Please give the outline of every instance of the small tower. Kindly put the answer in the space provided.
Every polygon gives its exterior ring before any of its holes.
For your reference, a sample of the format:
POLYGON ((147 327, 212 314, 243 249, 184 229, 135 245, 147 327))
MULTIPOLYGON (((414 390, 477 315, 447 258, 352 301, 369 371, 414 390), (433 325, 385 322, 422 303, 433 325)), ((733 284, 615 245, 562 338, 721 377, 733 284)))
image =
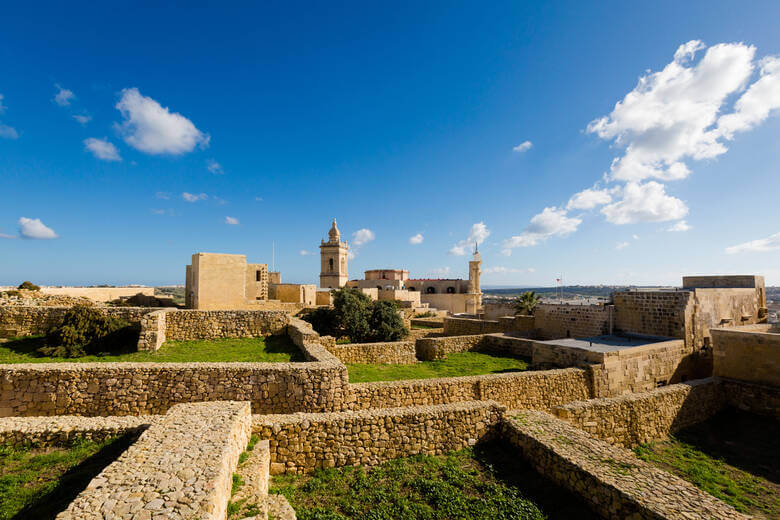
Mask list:
POLYGON ((472 314, 479 314, 481 307, 481 287, 480 283, 481 269, 481 256, 478 250, 477 244, 475 244, 475 249, 473 257, 471 261, 469 261, 469 273, 468 294, 469 296, 466 303, 466 312, 472 314))
POLYGON ((347 266, 348 246, 346 241, 340 241, 340 232, 337 226, 336 220, 334 217, 331 228, 328 233, 329 239, 327 242, 323 240, 320 245, 321 255, 321 264, 320 287, 336 289, 344 286, 348 280, 347 266))

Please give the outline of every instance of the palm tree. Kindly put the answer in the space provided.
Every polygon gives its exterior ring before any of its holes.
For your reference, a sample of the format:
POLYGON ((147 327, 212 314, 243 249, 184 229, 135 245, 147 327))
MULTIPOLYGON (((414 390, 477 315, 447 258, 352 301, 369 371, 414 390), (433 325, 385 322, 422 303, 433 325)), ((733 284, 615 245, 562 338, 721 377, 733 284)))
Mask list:
POLYGON ((540 300, 540 298, 535 291, 526 291, 517 299, 515 300, 514 304, 517 314, 528 315, 533 315, 534 311, 540 300))

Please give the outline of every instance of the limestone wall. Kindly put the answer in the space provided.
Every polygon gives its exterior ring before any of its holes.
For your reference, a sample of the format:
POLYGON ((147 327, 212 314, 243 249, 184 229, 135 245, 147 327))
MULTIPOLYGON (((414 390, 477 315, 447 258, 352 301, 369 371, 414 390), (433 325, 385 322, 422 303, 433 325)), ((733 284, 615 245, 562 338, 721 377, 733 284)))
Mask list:
POLYGON ((514 316, 516 311, 513 303, 484 303, 483 306, 484 318, 490 320, 496 320, 501 317, 510 316, 514 316))
POLYGON ((114 416, 104 417, 57 416, 51 417, 12 417, 0 418, 0 444, 17 445, 52 446, 69 445, 78 439, 88 439, 96 441, 101 441, 108 438, 129 433, 140 433, 154 423, 158 422, 163 416, 118 417, 114 416))
POLYGON ((279 310, 214 310, 210 311, 196 310, 178 310, 169 312, 165 315, 165 335, 168 340, 185 340, 265 336, 283 333, 291 318, 287 312, 279 310))
POLYGON ((761 385, 726 379, 720 379, 720 381, 726 401, 728 405, 754 414, 763 415, 780 419, 780 388, 775 386, 761 385))
POLYGON ((614 321, 614 306, 608 305, 549 304, 538 304, 534 312, 535 326, 540 339, 579 338, 591 337, 606 334, 611 334, 614 321))
MULTIPOLYGON (((59 307, 25 306, 0 306, 0 337, 10 337, 46 334, 52 328, 61 324, 67 311, 73 307, 59 307)), ((100 307, 101 311, 109 315, 126 321, 132 324, 140 324, 142 317, 153 310, 147 307, 100 307)))
POLYGON ((137 346, 137 351, 148 351, 153 352, 158 350, 166 342, 166 311, 161 310, 148 313, 142 317, 140 324, 139 340, 137 346))
POLYGON ((491 436, 503 410, 497 403, 488 401, 405 408, 397 408, 336 413, 309 413, 254 417, 253 430, 263 439, 269 439, 271 458, 271 474, 312 473, 315 469, 355 465, 371 466, 395 458, 419 454, 439 455, 471 446, 481 439, 491 436))
POLYGON ((671 385, 645 392, 610 398, 602 398, 568 403, 554 408, 554 414, 595 437, 605 440, 609 443, 631 448, 643 443, 664 439, 674 432, 705 420, 724 407, 725 401, 721 386, 714 378, 708 378, 680 384, 671 385))
POLYGON ((342 363, 356 363, 409 364, 413 364, 417 362, 414 341, 397 341, 392 342, 337 344, 328 347, 329 352, 336 356, 342 363))
POLYGON ((626 291, 613 293, 613 300, 616 310, 615 329, 622 332, 679 338, 684 338, 689 345, 693 344, 692 320, 693 316, 693 293, 689 291, 626 291))
POLYGON ((483 334, 501 332, 506 332, 500 322, 496 320, 485 320, 465 318, 447 317, 444 320, 444 334, 448 336, 458 336, 478 334, 483 334))
POLYGON ((450 353, 470 351, 489 352, 531 358, 533 341, 525 338, 509 336, 502 334, 477 334, 473 335, 450 336, 423 338, 418 339, 416 345, 418 360, 432 360, 443 359, 450 353))
POLYGON ((713 375, 726 378, 780 387, 780 328, 774 328, 769 324, 728 329, 720 328, 711 329, 713 352, 713 375))
POLYGON ((61 295, 73 297, 84 297, 99 302, 107 302, 123 298, 131 297, 140 294, 146 296, 155 296, 155 287, 130 286, 128 287, 44 287, 39 290, 44 294, 53 295, 61 295))
POLYGON ((435 405, 476 400, 493 400, 511 409, 527 408, 549 410, 556 405, 591 398, 588 376, 584 370, 573 368, 544 371, 534 371, 461 377, 349 384, 353 402, 352 409, 389 408, 400 406, 412 406, 435 405))
POLYGON ((592 437, 583 431, 546 413, 535 411, 521 411, 506 416, 502 423, 502 433, 505 439, 543 476, 581 496, 590 507, 601 516, 608 519, 663 520, 683 520, 703 518, 715 520, 740 520, 748 518, 724 503, 680 478, 638 459, 629 451, 592 437))
POLYGON ((241 453, 247 445, 251 432, 251 417, 248 403, 232 402, 216 402, 181 405, 172 408, 161 421, 151 427, 115 461, 106 467, 76 498, 65 511, 56 516, 58 520, 78 520, 109 517, 119 519, 150 518, 185 518, 205 520, 224 520, 231 493, 232 477, 241 453))

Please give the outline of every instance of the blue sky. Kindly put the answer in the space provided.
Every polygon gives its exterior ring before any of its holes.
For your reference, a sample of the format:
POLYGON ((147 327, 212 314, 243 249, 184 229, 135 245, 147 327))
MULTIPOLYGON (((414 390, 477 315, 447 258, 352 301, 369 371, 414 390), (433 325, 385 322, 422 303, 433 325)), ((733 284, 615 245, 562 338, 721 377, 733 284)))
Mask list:
POLYGON ((319 268, 318 245, 334 216, 353 249, 350 278, 369 268, 405 267, 415 276, 466 276, 471 241, 480 241, 485 285, 552 285, 561 273, 565 283, 674 284, 682 274, 765 273, 769 284, 780 284, 780 39, 778 2, 658 2, 644 7, 635 2, 582 3, 414 2, 379 5, 273 2, 259 7, 159 8, 133 3, 111 5, 4 6, 0 45, 0 265, 0 284, 16 284, 27 278, 43 284, 181 283, 192 252, 245 253, 250 261, 271 263, 271 243, 275 244, 275 266, 289 282, 316 282, 319 268))

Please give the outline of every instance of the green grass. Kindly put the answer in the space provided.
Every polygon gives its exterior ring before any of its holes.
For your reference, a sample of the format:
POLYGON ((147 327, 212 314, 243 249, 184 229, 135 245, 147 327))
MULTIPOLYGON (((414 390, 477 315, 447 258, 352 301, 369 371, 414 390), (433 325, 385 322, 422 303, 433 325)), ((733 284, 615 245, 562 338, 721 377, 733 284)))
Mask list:
POLYGON ((441 456, 421 456, 392 460, 372 468, 348 467, 318 471, 308 476, 277 476, 272 479, 270 493, 283 493, 296 511, 299 520, 334 520, 357 519, 382 520, 469 520, 566 518, 595 519, 578 499, 543 479, 531 468, 523 463, 515 453, 507 458, 507 444, 491 443, 441 456))
POLYGON ((422 329, 426 330, 433 329, 440 329, 441 327, 436 326, 432 325, 412 324, 411 327, 413 329, 422 329))
POLYGON ((41 448, 0 446, 0 520, 20 519, 52 519, 67 506, 105 466, 114 460, 135 440, 135 436, 123 436, 99 442, 81 440, 68 447, 53 447, 41 448))
POLYGON ((778 451, 776 446, 777 420, 756 417, 742 412, 725 411, 704 422, 679 432, 668 440, 637 447, 633 450, 639 458, 677 475, 744 513, 780 518, 780 469, 778 465, 778 451))
POLYGON ((476 352, 449 353, 444 360, 418 362, 414 365, 386 364, 348 364, 349 382, 387 381, 477 375, 496 373, 525 371, 528 366, 528 360, 523 358, 508 357, 476 352))
POLYGON ((157 352, 128 352, 86 356, 78 358, 67 358, 45 357, 36 353, 36 349, 44 344, 45 337, 36 337, 18 338, 0 344, 0 363, 94 362, 277 362, 304 361, 302 353, 286 336, 275 336, 264 338, 242 338, 211 340, 177 341, 166 342, 157 352))

